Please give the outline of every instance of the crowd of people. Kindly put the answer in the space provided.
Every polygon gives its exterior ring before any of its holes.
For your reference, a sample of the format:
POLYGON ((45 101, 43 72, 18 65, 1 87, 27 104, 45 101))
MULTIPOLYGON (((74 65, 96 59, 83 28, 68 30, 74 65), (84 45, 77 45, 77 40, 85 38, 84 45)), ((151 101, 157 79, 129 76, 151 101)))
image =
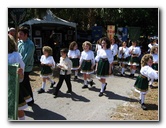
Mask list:
MULTIPOLYGON (((55 86, 54 94, 54 98, 58 98, 58 93, 61 87, 64 80, 65 80, 68 89, 66 93, 72 93, 71 73, 74 72, 74 80, 82 79, 78 76, 79 70, 83 75, 83 83, 82 89, 88 88, 88 85, 93 86, 94 83, 91 74, 96 73, 96 77, 101 83, 101 88, 99 93, 99 97, 102 97, 108 83, 106 81, 113 73, 116 64, 118 63, 121 68, 120 73, 122 77, 126 77, 125 70, 126 66, 130 66, 130 73, 129 77, 133 78, 138 66, 141 65, 139 76, 138 76, 134 85, 136 91, 140 93, 140 103, 143 110, 147 109, 144 101, 149 85, 153 90, 153 81, 158 79, 158 45, 155 40, 151 41, 152 43, 149 44, 149 51, 140 58, 141 53, 141 49, 138 45, 137 41, 133 41, 129 48, 126 41, 121 42, 121 46, 118 46, 114 38, 110 40, 106 37, 102 37, 102 38, 98 40, 96 46, 96 50, 92 52, 92 44, 88 41, 83 42, 82 47, 83 51, 78 50, 78 45, 75 41, 71 42, 68 48, 64 48, 60 50, 60 59, 59 63, 56 63, 53 57, 53 49, 49 46, 43 46, 42 50, 43 54, 40 59, 41 66, 41 72, 40 76, 42 80, 41 88, 37 91, 40 94, 45 92, 46 80, 50 81, 50 88, 53 88, 55 86), (53 69, 56 67, 60 69, 59 76, 59 80, 57 83, 51 78, 53 74, 53 69), (94 52, 96 52, 96 57, 94 53, 94 52)), ((18 71, 20 77, 20 81, 19 88, 20 86, 19 95, 18 112, 18 116, 21 121, 25 119, 24 109, 29 105, 30 106, 34 104, 34 99, 30 83, 29 74, 33 69, 34 59, 34 55, 35 47, 33 42, 29 38, 29 30, 25 27, 21 27, 18 31, 18 42, 16 42, 14 38, 16 33, 13 32, 13 28, 9 30, 8 37, 8 64, 16 63, 20 63, 20 67, 18 71)))

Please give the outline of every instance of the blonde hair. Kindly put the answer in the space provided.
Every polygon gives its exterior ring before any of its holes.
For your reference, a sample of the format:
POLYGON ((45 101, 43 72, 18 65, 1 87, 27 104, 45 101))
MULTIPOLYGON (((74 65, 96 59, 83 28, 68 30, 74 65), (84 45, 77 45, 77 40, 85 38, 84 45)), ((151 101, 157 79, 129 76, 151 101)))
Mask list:
POLYGON ((154 54, 156 47, 158 50, 158 46, 153 46, 151 49, 150 53, 153 54, 154 54))
POLYGON ((17 51, 17 47, 14 37, 12 35, 8 35, 8 53, 13 53, 11 52, 17 51))
POLYGON ((50 56, 52 55, 52 48, 48 46, 44 46, 42 50, 43 52, 47 52, 49 57, 50 56))
POLYGON ((142 57, 141 62, 141 67, 145 66, 146 64, 147 66, 147 63, 149 60, 150 59, 154 60, 153 59, 153 58, 151 54, 146 54, 142 57))
POLYGON ((76 41, 72 41, 74 42, 71 42, 69 46, 69 50, 74 50, 74 48, 77 44, 76 41))
POLYGON ((83 50, 86 44, 87 45, 89 46, 89 50, 93 49, 92 48, 92 44, 88 41, 85 41, 82 45, 83 50))

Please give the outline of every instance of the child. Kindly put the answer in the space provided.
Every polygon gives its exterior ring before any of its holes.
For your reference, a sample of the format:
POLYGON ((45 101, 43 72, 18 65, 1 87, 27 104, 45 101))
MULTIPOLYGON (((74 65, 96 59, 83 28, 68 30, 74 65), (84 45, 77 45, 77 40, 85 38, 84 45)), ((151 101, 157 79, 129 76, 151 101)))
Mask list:
POLYGON ((117 59, 118 50, 118 46, 115 42, 115 38, 116 40, 115 36, 112 40, 111 38, 111 48, 110 46, 113 56, 113 61, 112 66, 112 70, 114 70, 114 65, 118 62, 117 59))
MULTIPOLYGON (((150 52, 153 58, 153 62, 152 67, 154 70, 158 71, 158 46, 154 46, 152 47, 150 52)), ((151 89, 157 88, 152 85, 154 80, 155 79, 151 79, 149 83, 151 89)))
POLYGON ((54 96, 55 94, 54 98, 56 98, 58 95, 59 90, 61 87, 64 80, 65 80, 68 89, 66 93, 72 93, 72 87, 70 79, 71 75, 72 62, 71 61, 67 56, 68 50, 65 48, 60 51, 61 56, 60 59, 60 63, 57 65, 60 69, 59 81, 55 89, 54 96))
POLYGON ((152 55, 148 54, 146 54, 142 57, 141 62, 141 66, 140 75, 138 76, 136 81, 134 85, 136 91, 140 93, 140 98, 139 102, 141 103, 141 107, 143 110, 147 110, 147 108, 144 103, 146 92, 147 94, 148 88, 148 80, 151 79, 158 79, 158 72, 157 72, 151 68, 151 67, 153 63, 153 59, 152 55))
POLYGON ((44 55, 42 55, 40 60, 41 64, 41 75, 40 75, 42 78, 42 88, 39 90, 38 91, 39 94, 45 92, 46 80, 49 80, 51 83, 50 88, 54 88, 52 87, 56 84, 55 83, 50 77, 53 75, 52 70, 51 68, 55 68, 55 62, 52 56, 51 57, 52 53, 52 48, 48 46, 44 46, 42 50, 44 55))
MULTIPOLYGON (((10 35, 8 35, 8 64, 10 64, 19 63, 20 67, 21 68, 19 68, 17 73, 19 74, 20 82, 22 82, 24 77, 24 69, 25 65, 22 59, 22 58, 21 54, 18 53, 16 49, 17 49, 16 46, 15 39, 10 35)), ((21 85, 19 85, 19 97, 18 110, 18 114, 19 120, 25 120, 25 116, 24 109, 26 109, 28 107, 27 103, 33 100, 32 99, 30 96, 31 95, 27 93, 29 92, 25 89, 25 87, 21 85)))
POLYGON ((96 62, 97 62, 96 66, 97 76, 96 76, 102 84, 101 85, 101 89, 99 95, 100 97, 103 96, 103 92, 105 91, 107 83, 106 82, 106 78, 110 76, 108 75, 111 75, 112 71, 112 67, 110 66, 112 66, 113 58, 112 51, 110 49, 110 42, 108 38, 104 37, 101 39, 101 43, 102 49, 98 50, 97 55, 95 58, 96 62))
POLYGON ((74 70, 75 72, 75 79, 74 77, 75 80, 78 79, 78 71, 79 65, 80 51, 81 50, 77 49, 78 47, 77 43, 74 41, 69 45, 69 49, 68 56, 69 58, 72 62, 72 66, 71 70, 74 70))
POLYGON ((81 73, 83 73, 84 81, 84 86, 81 88, 85 89, 83 88, 88 88, 88 85, 87 80, 88 80, 91 86, 95 83, 92 82, 94 81, 90 79, 90 73, 91 75, 94 71, 94 69, 93 69, 95 65, 94 53, 93 52, 91 49, 92 48, 92 44, 88 41, 85 41, 82 46, 84 51, 81 53, 80 62, 80 66, 79 66, 81 69, 81 73))
POLYGON ((126 65, 128 61, 128 57, 127 59, 129 52, 128 51, 128 47, 126 46, 127 44, 125 41, 123 42, 121 47, 119 47, 118 55, 119 63, 120 63, 122 68, 121 69, 121 76, 125 76, 124 72, 125 68, 125 64, 126 65))
POLYGON ((130 59, 128 65, 130 65, 130 77, 133 78, 136 70, 137 68, 138 65, 139 67, 139 56, 141 55, 141 51, 140 47, 138 47, 136 46, 137 42, 135 41, 133 41, 132 44, 133 45, 129 47, 129 53, 130 59))

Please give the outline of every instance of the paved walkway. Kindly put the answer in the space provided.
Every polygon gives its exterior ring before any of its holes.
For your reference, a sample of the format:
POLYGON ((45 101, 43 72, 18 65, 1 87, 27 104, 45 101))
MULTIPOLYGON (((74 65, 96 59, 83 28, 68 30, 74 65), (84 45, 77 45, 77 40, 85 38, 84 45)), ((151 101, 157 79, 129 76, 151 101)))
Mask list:
POLYGON ((100 90, 101 84, 95 77, 95 75, 93 75, 94 80, 95 84, 92 88, 90 85, 88 89, 82 89, 83 82, 82 77, 77 81, 72 81, 72 87, 73 91, 72 95, 70 94, 66 94, 67 89, 65 81, 63 84, 58 98, 53 98, 53 89, 50 89, 48 85, 46 88, 46 92, 42 94, 38 94, 37 91, 40 88, 36 88, 34 91, 35 105, 26 109, 26 120, 56 120, 77 121, 111 121, 111 116, 116 110, 117 106, 132 102, 137 102, 137 100, 135 99, 130 98, 130 95, 132 95, 132 90, 135 79, 127 78, 129 77, 111 76, 111 77, 107 79, 107 84, 108 82, 107 88, 104 94, 104 96, 100 97, 98 95, 100 90))

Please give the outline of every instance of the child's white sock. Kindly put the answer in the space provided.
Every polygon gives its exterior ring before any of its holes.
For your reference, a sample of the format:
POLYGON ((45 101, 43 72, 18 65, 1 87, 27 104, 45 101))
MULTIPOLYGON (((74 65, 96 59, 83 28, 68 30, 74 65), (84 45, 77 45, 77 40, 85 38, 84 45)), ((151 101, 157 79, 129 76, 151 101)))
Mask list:
POLYGON ((132 69, 131 74, 135 74, 135 71, 137 70, 132 69))
POLYGON ((103 84, 101 84, 101 88, 100 92, 103 92, 104 91, 105 83, 103 84))
POLYGON ((122 75, 124 73, 124 69, 126 68, 122 68, 121 73, 122 75))
POLYGON ((21 117, 19 117, 19 120, 25 120, 25 116, 21 117))
POLYGON ((152 85, 154 80, 155 79, 151 79, 149 82, 149 85, 152 85))
POLYGON ((42 89, 46 90, 45 89, 46 82, 42 82, 42 89))
POLYGON ((84 85, 87 85, 87 80, 84 80, 84 85))
POLYGON ((145 94, 141 93, 140 92, 141 98, 141 104, 143 104, 145 99, 145 94))
POLYGON ((51 78, 47 79, 52 83, 54 83, 54 82, 51 78))
POLYGON ((78 71, 75 71, 75 76, 78 76, 78 71))

